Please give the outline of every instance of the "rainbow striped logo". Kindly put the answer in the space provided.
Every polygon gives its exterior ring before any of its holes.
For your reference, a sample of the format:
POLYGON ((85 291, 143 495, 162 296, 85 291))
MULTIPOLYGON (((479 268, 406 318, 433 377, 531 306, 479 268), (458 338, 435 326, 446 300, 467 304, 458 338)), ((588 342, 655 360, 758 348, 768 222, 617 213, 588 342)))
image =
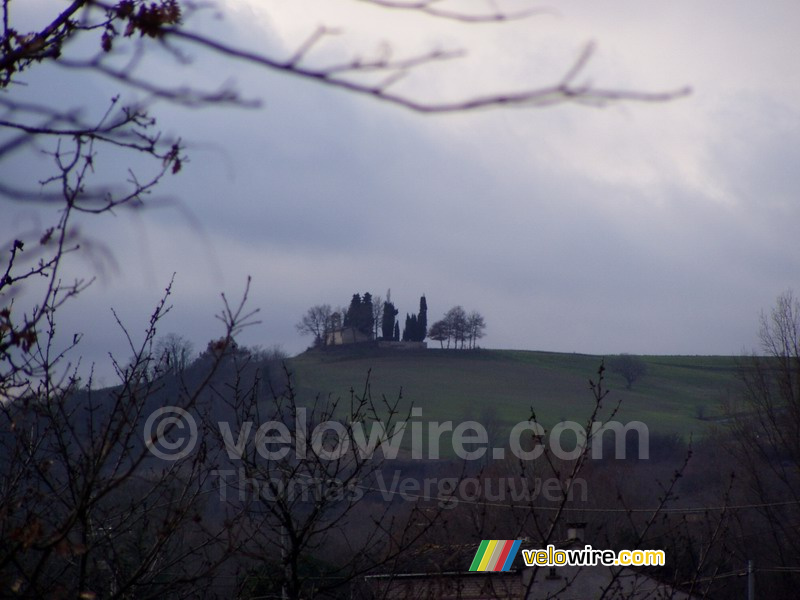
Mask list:
POLYGON ((480 545, 476 553, 469 570, 471 571, 496 572, 505 572, 509 570, 518 551, 522 540, 483 540, 480 545))

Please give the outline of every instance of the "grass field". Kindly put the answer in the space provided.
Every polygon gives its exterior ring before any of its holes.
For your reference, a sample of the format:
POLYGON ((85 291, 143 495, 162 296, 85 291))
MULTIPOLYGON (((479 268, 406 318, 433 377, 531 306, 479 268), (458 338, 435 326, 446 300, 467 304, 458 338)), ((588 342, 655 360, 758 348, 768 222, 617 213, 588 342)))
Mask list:
MULTIPOLYGON (((586 422, 593 405, 588 379, 595 379, 602 357, 578 354, 501 350, 458 351, 433 349, 413 351, 379 349, 366 345, 303 353, 289 361, 302 399, 309 400, 320 394, 346 398, 352 388, 361 391, 369 371, 372 392, 395 399, 402 389, 402 406, 408 407, 411 402, 422 408, 424 420, 454 421, 495 419, 508 427, 529 417, 533 408, 539 422, 548 428, 562 419, 586 422)), ((702 436, 715 416, 720 415, 720 406, 724 399, 735 397, 737 386, 736 373, 737 357, 715 356, 643 356, 649 371, 627 391, 621 376, 607 372, 604 386, 611 391, 605 403, 608 408, 622 401, 616 421, 641 420, 654 432, 702 436)))

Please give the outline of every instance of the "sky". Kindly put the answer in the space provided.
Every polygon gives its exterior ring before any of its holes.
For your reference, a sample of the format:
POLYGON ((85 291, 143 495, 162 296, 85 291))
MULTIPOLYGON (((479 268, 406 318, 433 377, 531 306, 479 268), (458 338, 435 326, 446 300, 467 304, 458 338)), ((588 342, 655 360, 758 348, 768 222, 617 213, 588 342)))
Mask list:
MULTIPOLYGON (((590 0, 503 6, 541 6, 541 14, 502 24, 464 24, 405 11, 381 9, 353 0, 221 0, 215 9, 191 18, 186 26, 259 53, 286 57, 321 24, 339 30, 307 55, 314 66, 392 51, 396 57, 440 49, 465 51, 461 58, 413 70, 396 88, 408 96, 434 102, 551 85, 564 75, 586 44, 594 43, 593 57, 578 81, 606 89, 658 92, 691 87, 691 94, 668 102, 505 108, 450 115, 424 115, 354 94, 186 48, 192 64, 178 65, 165 52, 152 53, 142 69, 155 80, 212 88, 228 84, 263 103, 256 109, 214 107, 194 110, 158 102, 151 107, 164 131, 186 141, 191 162, 159 187, 143 210, 82 218, 80 227, 95 241, 95 255, 71 258, 69 273, 98 279, 79 299, 63 308, 59 328, 65 338, 80 330, 82 364, 94 364, 101 383, 114 383, 108 353, 125 359, 127 344, 110 311, 113 306, 135 337, 142 335, 151 311, 174 272, 173 307, 159 331, 183 334, 199 349, 220 333, 221 292, 238 299, 251 275, 250 307, 260 308, 259 322, 239 335, 243 345, 279 346, 292 355, 310 344, 293 327, 308 307, 321 303, 345 307, 353 293, 391 294, 402 319, 426 294, 431 323, 457 304, 483 313, 488 326, 481 347, 607 354, 739 354, 757 348, 758 317, 786 288, 800 289, 800 255, 796 231, 800 216, 800 80, 797 76, 799 6, 795 2, 590 0)), ((96 114, 114 93, 138 97, 112 82, 53 67, 30 72, 24 93, 96 114)), ((55 208, 2 199, 0 242, 52 220, 55 208)), ((40 177, 48 165, 40 147, 18 153, 0 163, 2 180, 23 186, 40 177)), ((38 0, 20 6, 20 20, 31 28, 59 2, 38 0)), ((124 178, 128 165, 110 156, 98 165, 98 178, 124 178)), ((483 3, 451 2, 451 6, 483 7, 483 3)))

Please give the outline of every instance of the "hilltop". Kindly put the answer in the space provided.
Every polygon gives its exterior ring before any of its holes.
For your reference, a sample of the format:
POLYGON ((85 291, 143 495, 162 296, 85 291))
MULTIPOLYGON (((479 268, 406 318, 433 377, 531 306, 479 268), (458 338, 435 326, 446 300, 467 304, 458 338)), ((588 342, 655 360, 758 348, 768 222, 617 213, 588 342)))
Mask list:
MULTIPOLYGON (((478 350, 464 351, 433 349, 413 351, 390 351, 366 345, 306 352, 288 360, 301 397, 310 399, 319 394, 347 398, 351 388, 360 391, 369 372, 372 392, 395 398, 402 389, 402 406, 414 405, 422 408, 424 420, 480 420, 489 417, 508 426, 528 418, 532 406, 538 421, 548 428, 562 420, 586 421, 592 406, 589 378, 595 380, 602 357, 593 355, 511 350, 478 350)), ((622 377, 607 371, 604 386, 611 391, 605 404, 611 406, 621 399, 622 405, 616 419, 622 421, 641 420, 654 432, 702 435, 721 412, 720 404, 736 393, 737 356, 642 356, 648 367, 648 373, 628 390, 622 377)))

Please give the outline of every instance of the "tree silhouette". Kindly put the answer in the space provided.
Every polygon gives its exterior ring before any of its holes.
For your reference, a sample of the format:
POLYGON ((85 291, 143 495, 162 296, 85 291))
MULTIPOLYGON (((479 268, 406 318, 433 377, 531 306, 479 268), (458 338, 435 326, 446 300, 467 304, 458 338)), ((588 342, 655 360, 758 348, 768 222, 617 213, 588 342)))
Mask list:
POLYGON ((417 341, 424 341, 427 334, 427 303, 426 298, 423 294, 420 299, 420 306, 418 316, 418 337, 417 341))
POLYGON ((621 354, 609 358, 607 362, 610 371, 622 376, 626 382, 626 388, 630 389, 633 383, 638 380, 648 372, 647 364, 639 357, 628 354, 621 354))
POLYGON ((397 324, 395 320, 396 316, 399 312, 388 298, 386 302, 384 302, 382 322, 382 335, 385 340, 392 340, 397 337, 395 331, 397 324))

